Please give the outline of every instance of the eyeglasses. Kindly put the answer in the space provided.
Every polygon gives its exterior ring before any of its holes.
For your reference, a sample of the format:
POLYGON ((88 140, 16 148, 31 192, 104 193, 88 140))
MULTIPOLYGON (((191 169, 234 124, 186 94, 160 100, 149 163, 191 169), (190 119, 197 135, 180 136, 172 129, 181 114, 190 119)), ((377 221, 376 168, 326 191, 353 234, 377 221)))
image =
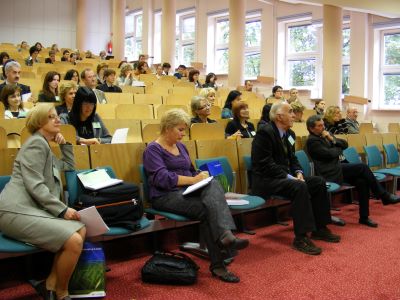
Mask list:
POLYGON ((48 116, 48 119, 52 120, 59 119, 61 118, 56 114, 52 114, 48 116))

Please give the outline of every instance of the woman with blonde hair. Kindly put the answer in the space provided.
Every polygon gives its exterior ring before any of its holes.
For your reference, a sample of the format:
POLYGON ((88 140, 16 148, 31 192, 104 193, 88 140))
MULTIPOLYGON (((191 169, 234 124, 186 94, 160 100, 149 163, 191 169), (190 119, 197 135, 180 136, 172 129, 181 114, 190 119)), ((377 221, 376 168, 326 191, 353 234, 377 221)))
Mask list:
POLYGON ((347 134, 348 130, 345 119, 341 117, 341 111, 339 107, 340 106, 330 106, 326 109, 323 120, 325 125, 325 129, 331 133, 332 134, 347 134))
POLYGON ((149 143, 143 154, 144 167, 148 177, 150 200, 155 209, 161 210, 181 215, 191 219, 200 221, 200 230, 206 244, 211 261, 210 268, 211 273, 222 281, 234 283, 241 281, 238 276, 228 271, 224 263, 222 251, 229 249, 241 250, 248 246, 248 240, 240 239, 234 236, 232 232, 235 228, 233 219, 225 198, 224 191, 217 179, 212 179, 207 185, 187 195, 181 194, 186 187, 201 181, 209 176, 207 172, 197 172, 191 162, 187 148, 181 141, 190 123, 190 118, 187 113, 180 109, 173 109, 166 112, 161 121, 161 135, 153 142, 149 143))
POLYGON ((124 63, 121 68, 120 72, 120 76, 117 79, 117 85, 121 87, 124 86, 131 86, 133 81, 137 79, 135 78, 134 77, 133 68, 131 64, 127 63, 124 63))
POLYGON ((207 99, 207 100, 211 106, 215 105, 216 91, 214 88, 208 87, 206 88, 202 88, 199 93, 199 95, 207 99))
POLYGON ((61 103, 60 105, 56 106, 56 110, 59 116, 63 114, 67 114, 71 111, 77 89, 77 84, 73 81, 68 81, 70 82, 65 82, 60 85, 59 91, 59 95, 61 103))
POLYGON ((79 213, 74 209, 68 206, 62 196, 63 192, 62 188, 61 171, 74 169, 74 161, 72 145, 68 145, 60 132, 60 120, 52 103, 47 103, 33 107, 28 114, 26 121, 26 126, 32 135, 22 146, 15 160, 11 179, 0 195, 0 230, 6 235, 15 239, 55 253, 53 264, 50 274, 44 282, 31 282, 44 299, 70 299, 68 292, 68 284, 81 252, 86 231, 83 223, 79 222, 80 218, 79 213), (49 145, 50 141, 57 143, 60 148, 62 156, 61 161, 54 155, 49 145))
POLYGON ((207 99, 201 96, 193 96, 191 100, 191 107, 193 118, 191 119, 191 123, 214 123, 217 121, 208 118, 211 112, 210 107, 211 106, 207 100, 207 99))

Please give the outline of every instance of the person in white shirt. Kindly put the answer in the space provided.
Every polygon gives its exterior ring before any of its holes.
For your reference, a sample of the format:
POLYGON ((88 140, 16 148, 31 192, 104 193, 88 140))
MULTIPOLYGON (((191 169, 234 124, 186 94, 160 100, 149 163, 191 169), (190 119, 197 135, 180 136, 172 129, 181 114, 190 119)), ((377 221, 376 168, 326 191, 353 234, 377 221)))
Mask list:
POLYGON ((0 98, 5 108, 4 117, 5 119, 24 118, 26 117, 27 111, 23 106, 23 103, 21 99, 21 90, 18 86, 12 85, 6 85, 0 93, 0 98))

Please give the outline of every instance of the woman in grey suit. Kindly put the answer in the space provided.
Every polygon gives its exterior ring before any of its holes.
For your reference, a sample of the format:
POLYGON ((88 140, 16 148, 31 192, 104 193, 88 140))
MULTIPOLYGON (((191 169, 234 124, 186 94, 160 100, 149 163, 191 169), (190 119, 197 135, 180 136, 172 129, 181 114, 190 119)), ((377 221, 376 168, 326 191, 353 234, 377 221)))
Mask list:
POLYGON ((62 196, 61 170, 70 170, 74 169, 72 146, 67 144, 64 138, 60 133, 60 120, 53 105, 49 103, 36 106, 29 112, 26 122, 26 126, 32 135, 21 148, 15 160, 12 177, 0 195, 0 230, 6 235, 16 239, 56 253, 52 269, 48 278, 37 287, 42 292, 42 296, 46 299, 70 299, 68 295, 68 283, 81 252, 86 231, 84 225, 79 221, 80 217, 77 211, 67 206, 62 196), (49 145, 50 140, 60 145, 63 159, 59 160, 53 155, 49 145))

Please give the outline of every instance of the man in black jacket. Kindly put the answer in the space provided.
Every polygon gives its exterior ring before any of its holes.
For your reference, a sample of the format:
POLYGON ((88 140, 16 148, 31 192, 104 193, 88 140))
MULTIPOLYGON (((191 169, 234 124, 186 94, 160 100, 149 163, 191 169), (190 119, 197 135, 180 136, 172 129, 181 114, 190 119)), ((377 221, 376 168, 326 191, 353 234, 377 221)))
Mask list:
POLYGON ((31 93, 30 87, 19 83, 21 70, 21 66, 20 65, 17 61, 13 60, 9 60, 4 64, 3 69, 3 74, 5 78, 5 81, 1 84, 0 85, 0 92, 7 84, 14 85, 18 85, 18 86, 21 90, 21 95, 31 93))
POLYGON ((310 255, 317 255, 321 253, 321 248, 315 246, 307 234, 312 231, 311 238, 332 242, 340 242, 340 237, 332 233, 326 225, 331 222, 330 205, 327 193, 326 184, 323 178, 315 176, 309 177, 303 177, 303 171, 295 155, 295 133, 289 128, 293 126, 294 114, 290 104, 283 102, 278 102, 271 107, 270 116, 272 122, 260 127, 252 143, 252 193, 267 199, 272 195, 277 195, 289 198, 292 202, 292 212, 295 236, 293 243, 293 248, 310 255))
POLYGON ((345 182, 355 186, 357 190, 359 198, 359 223, 372 227, 376 227, 379 225, 369 218, 369 203, 370 189, 376 197, 381 198, 384 205, 397 203, 400 198, 387 192, 383 188, 377 181, 375 177, 367 165, 363 163, 342 163, 342 151, 348 147, 347 141, 339 139, 325 130, 324 123, 320 115, 315 115, 308 118, 307 123, 307 128, 310 133, 306 145, 308 153, 313 161, 316 174, 322 176, 328 181, 334 182, 340 185, 345 182))

